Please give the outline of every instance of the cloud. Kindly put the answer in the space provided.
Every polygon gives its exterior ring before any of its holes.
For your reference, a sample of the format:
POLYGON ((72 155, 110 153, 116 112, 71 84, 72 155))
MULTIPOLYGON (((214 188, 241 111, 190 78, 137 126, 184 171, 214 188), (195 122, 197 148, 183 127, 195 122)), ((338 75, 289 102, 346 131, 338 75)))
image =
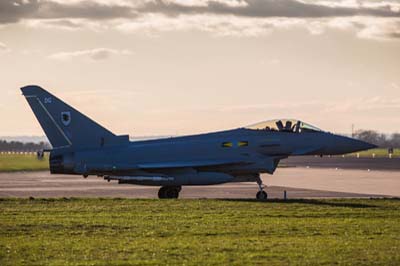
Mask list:
POLYGON ((10 51, 10 50, 4 43, 0 42, 0 55, 2 53, 6 53, 10 51))
POLYGON ((21 24, 30 28, 47 29, 74 31, 88 29, 97 32, 108 29, 111 26, 106 23, 101 23, 96 21, 85 19, 28 19, 23 21, 21 24))
POLYGON ((0 1, 0 23, 12 23, 17 22, 21 19, 30 17, 33 14, 38 11, 39 5, 39 4, 37 0, 32 1, 16 0, 3 0, 5 1, 0 1))
POLYGON ((77 1, 43 0, 6 0, 0 2, 0 23, 12 23, 24 19, 53 19, 76 18, 100 20, 124 18, 134 18, 144 14, 155 13, 171 16, 208 14, 229 15, 257 18, 277 17, 300 18, 343 17, 352 16, 400 17, 400 4, 395 1, 340 1, 336 3, 332 1, 271 0, 206 0, 202 1, 196 0, 163 0, 121 1, 104 1, 87 0, 77 1))
POLYGON ((183 15, 176 17, 172 17, 159 14, 148 14, 134 20, 119 21, 114 27, 124 32, 144 32, 150 35, 156 35, 160 32, 171 31, 187 31, 194 30, 211 33, 217 36, 255 37, 268 34, 277 29, 285 29, 302 28, 315 35, 322 34, 328 30, 333 30, 354 31, 357 37, 365 39, 384 40, 393 40, 400 39, 400 19, 386 18, 356 17, 328 18, 321 19, 317 18, 250 18, 227 15, 183 15))
POLYGON ((274 21, 270 21, 257 19, 250 19, 231 16, 201 15, 188 15, 176 17, 172 17, 156 14, 149 14, 133 21, 122 22, 116 26, 116 29, 125 32, 138 32, 143 31, 149 35, 153 35, 159 32, 172 31, 187 31, 194 30, 211 33, 220 36, 257 36, 269 33, 272 29, 274 21))
POLYGON ((136 16, 134 11, 131 7, 121 4, 106 4, 99 1, 91 1, 87 0, 83 1, 72 1, 70 2, 66 1, 36 0, 5 0, 0 2, 0 23, 12 23, 17 22, 22 19, 51 19, 74 18, 81 18, 99 20, 121 18, 128 18, 136 16))
POLYGON ((323 111, 329 113, 345 113, 359 111, 361 112, 372 111, 376 112, 381 111, 386 111, 390 112, 395 111, 400 111, 400 98, 383 96, 377 96, 373 97, 347 100, 327 105, 323 111))
POLYGON ((103 60, 109 58, 110 56, 117 55, 128 55, 132 54, 132 52, 128 50, 118 50, 106 48, 97 48, 88 50, 83 50, 68 52, 63 52, 55 53, 49 56, 50 59, 59 60, 63 61, 70 60, 74 58, 88 58, 92 60, 103 60))
POLYGON ((390 17, 399 17, 400 13, 391 9, 391 2, 384 6, 365 6, 361 5, 355 6, 344 5, 340 6, 331 5, 325 1, 317 2, 294 0, 244 0, 238 1, 232 0, 231 3, 238 3, 237 5, 227 4, 229 1, 205 1, 207 5, 183 5, 178 1, 153 0, 136 9, 140 12, 160 13, 174 16, 182 14, 215 14, 232 15, 250 17, 285 17, 308 18, 327 17, 350 16, 367 16, 390 17))
POLYGON ((357 33, 357 36, 361 38, 380 40, 400 39, 400 21, 386 21, 372 22, 370 21, 365 24, 361 26, 361 30, 357 33))
POLYGON ((328 28, 344 30, 353 30, 359 38, 379 40, 389 40, 400 39, 400 19, 377 18, 363 17, 352 17, 350 18, 337 18, 330 20, 325 24, 325 28, 328 28))
POLYGON ((0 42, 0 51, 6 50, 7 48, 7 47, 4 43, 0 42))
POLYGON ((400 91, 400 85, 394 82, 393 81, 390 85, 391 87, 395 89, 399 89, 400 91))
POLYGON ((52 28, 70 30, 88 29, 98 31, 111 28, 129 32, 143 31, 151 35, 166 31, 198 30, 208 32, 220 36, 256 36, 267 34, 277 28, 285 28, 302 27, 306 29, 312 34, 322 34, 328 29, 353 30, 358 37, 378 40, 399 39, 400 7, 400 2, 393 0, 343 0, 339 1, 325 0, 120 0, 116 1, 104 0, 6 0, 0 2, 0 23, 13 23, 21 21, 26 25, 32 27, 52 28))
POLYGON ((340 113, 344 114, 354 112, 362 112, 371 111, 375 112, 382 111, 400 111, 400 97, 374 96, 372 97, 365 97, 357 99, 350 99, 339 101, 322 102, 315 100, 292 102, 286 102, 282 101, 278 103, 253 103, 241 105, 236 105, 228 106, 230 105, 205 107, 191 107, 189 111, 198 110, 214 112, 239 113, 247 113, 264 111, 267 113, 271 113, 275 112, 289 114, 295 114, 301 112, 308 113, 316 110, 320 113, 324 114, 328 113, 340 113))

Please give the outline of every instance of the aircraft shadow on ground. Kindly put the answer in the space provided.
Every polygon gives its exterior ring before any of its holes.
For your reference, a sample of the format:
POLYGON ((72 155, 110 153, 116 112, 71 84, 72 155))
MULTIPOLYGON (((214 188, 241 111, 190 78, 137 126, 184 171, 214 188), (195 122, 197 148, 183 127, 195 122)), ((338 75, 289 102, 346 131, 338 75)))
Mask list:
POLYGON ((322 205, 334 207, 341 207, 362 208, 373 208, 378 207, 380 206, 369 204, 350 202, 339 202, 327 200, 311 199, 286 199, 288 200, 280 199, 269 199, 264 201, 260 201, 256 199, 219 199, 223 201, 242 202, 250 202, 262 204, 277 203, 289 204, 298 203, 303 204, 318 205, 322 205))

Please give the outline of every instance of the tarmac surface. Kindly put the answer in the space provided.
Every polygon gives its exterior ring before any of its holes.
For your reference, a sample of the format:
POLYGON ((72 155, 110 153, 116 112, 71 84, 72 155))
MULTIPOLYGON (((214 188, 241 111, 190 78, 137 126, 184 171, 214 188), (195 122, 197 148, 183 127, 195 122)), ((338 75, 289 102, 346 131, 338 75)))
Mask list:
MULTIPOLYGON (((400 197, 400 171, 382 171, 350 170, 292 167, 288 168, 278 168, 274 175, 262 175, 265 183, 269 198, 283 198, 283 194, 286 189, 288 198, 338 198, 349 197, 353 198, 366 197, 400 197)), ((0 173, 0 197, 109 197, 144 198, 156 198, 159 187, 143 186, 124 184, 119 184, 115 181, 108 182, 99 177, 89 177, 85 180, 82 176, 59 175, 50 175, 48 171, 42 172, 32 172, 0 173)), ((232 183, 210 186, 183 187, 180 198, 243 198, 250 199, 254 198, 258 188, 255 183, 232 183)))

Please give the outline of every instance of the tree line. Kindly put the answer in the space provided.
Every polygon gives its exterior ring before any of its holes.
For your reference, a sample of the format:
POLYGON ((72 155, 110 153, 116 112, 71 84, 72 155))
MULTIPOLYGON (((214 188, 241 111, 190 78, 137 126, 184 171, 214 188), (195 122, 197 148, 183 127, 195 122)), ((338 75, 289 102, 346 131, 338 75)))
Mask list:
POLYGON ((50 144, 46 142, 35 143, 31 142, 23 143, 25 142, 15 141, 10 141, 0 140, 0 151, 5 152, 11 151, 18 152, 34 152, 42 150, 51 148, 50 144))
POLYGON ((372 130, 359 130, 354 133, 353 137, 376 145, 382 148, 400 148, 400 133, 394 133, 390 135, 380 133, 376 131, 372 130))

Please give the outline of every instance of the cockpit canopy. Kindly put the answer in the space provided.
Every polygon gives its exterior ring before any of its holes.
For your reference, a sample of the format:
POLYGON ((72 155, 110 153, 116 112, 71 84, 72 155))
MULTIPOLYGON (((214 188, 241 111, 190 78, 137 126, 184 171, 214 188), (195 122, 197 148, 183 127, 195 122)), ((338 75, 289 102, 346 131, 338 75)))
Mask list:
POLYGON ((322 130, 316 127, 298 120, 290 119, 275 119, 277 120, 272 120, 261 122, 244 127, 247 129, 271 131, 288 132, 296 133, 317 132, 322 132, 322 130))

